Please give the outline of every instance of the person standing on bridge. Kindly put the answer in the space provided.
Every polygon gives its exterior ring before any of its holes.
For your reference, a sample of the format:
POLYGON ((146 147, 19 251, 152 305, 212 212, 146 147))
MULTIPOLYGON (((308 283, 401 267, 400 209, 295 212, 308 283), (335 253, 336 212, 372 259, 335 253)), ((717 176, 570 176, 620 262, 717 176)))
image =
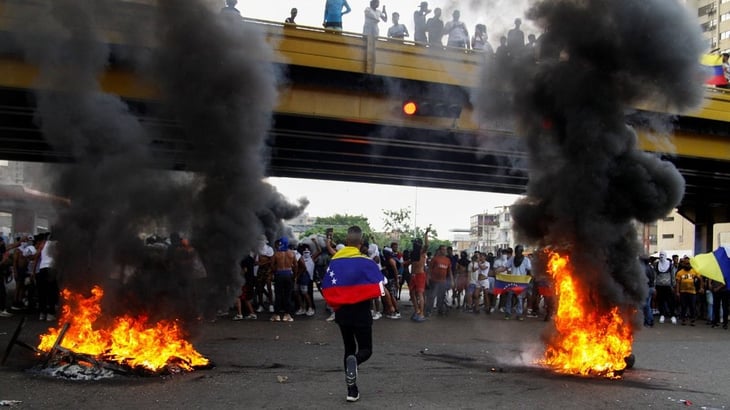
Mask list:
POLYGON ((376 10, 380 5, 380 0, 370 0, 370 6, 364 10, 365 20, 363 30, 363 35, 366 36, 379 37, 379 29, 378 25, 380 21, 387 22, 387 13, 384 4, 381 11, 376 10))
POLYGON ((391 38, 398 39, 402 40, 410 35, 407 28, 404 24, 399 23, 399 19, 400 15, 396 12, 392 12, 392 26, 388 30, 388 37, 391 38))
POLYGON ((221 9, 220 13, 225 16, 237 18, 241 17, 239 10, 235 7, 237 4, 237 0, 226 0, 225 2, 226 6, 221 9))
POLYGON ((452 21, 446 23, 443 33, 448 35, 447 46, 450 47, 469 49, 469 35, 465 24, 460 19, 460 10, 455 10, 452 15, 452 21))
POLYGON ((342 23, 342 16, 350 12, 351 8, 347 2, 347 0, 327 0, 325 6, 323 26, 327 29, 338 31, 342 31, 343 28, 342 23))
POLYGON ((292 8, 290 12, 290 16, 285 19, 285 24, 296 24, 295 20, 297 16, 298 12, 298 9, 296 8, 292 8))
POLYGON ((432 11, 428 9, 428 2, 424 1, 420 3, 419 9, 414 12, 414 39, 416 42, 425 43, 427 42, 426 29, 426 16, 432 11))
POLYGON ((444 25, 443 21, 441 20, 441 16, 442 12, 440 8, 436 8, 434 11, 434 16, 428 19, 426 26, 426 31, 428 35, 428 42, 430 46, 434 46, 443 47, 442 40, 444 25))

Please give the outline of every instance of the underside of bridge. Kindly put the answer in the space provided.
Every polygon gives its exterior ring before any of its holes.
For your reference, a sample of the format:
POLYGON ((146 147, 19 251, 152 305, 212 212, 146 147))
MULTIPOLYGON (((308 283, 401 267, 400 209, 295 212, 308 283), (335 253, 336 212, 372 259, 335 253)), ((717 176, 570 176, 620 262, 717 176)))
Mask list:
MULTIPOLYGON (((499 141, 509 136, 492 133, 487 136, 456 130, 411 128, 275 112, 267 152, 262 152, 262 161, 267 161, 269 176, 361 182, 518 194, 524 193, 528 177, 528 160, 525 152, 519 147, 508 149, 499 141)), ((47 162, 68 162, 72 159, 62 148, 49 146, 38 130, 33 93, 25 89, 0 88, 0 158, 9 160, 47 162)), ((730 221, 728 202, 730 191, 730 168, 726 161, 678 156, 666 156, 682 173, 688 186, 679 211, 693 221, 703 224, 730 221)), ((160 168, 189 170, 190 156, 195 154, 182 132, 157 103, 128 100, 129 106, 149 132, 151 149, 155 152, 160 168)))

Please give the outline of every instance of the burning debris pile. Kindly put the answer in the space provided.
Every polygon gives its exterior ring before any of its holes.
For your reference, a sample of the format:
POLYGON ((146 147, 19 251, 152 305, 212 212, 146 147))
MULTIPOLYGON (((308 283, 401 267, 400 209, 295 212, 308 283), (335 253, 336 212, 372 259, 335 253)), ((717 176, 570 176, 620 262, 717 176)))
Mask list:
POLYGON ((192 345, 186 341, 179 323, 167 321, 152 323, 144 316, 133 317, 128 315, 115 318, 106 324, 102 316, 101 300, 104 294, 102 289, 96 285, 91 291, 91 296, 87 298, 66 289, 62 292, 63 298, 63 311, 59 321, 62 327, 49 329, 47 333, 41 336, 37 350, 47 353, 45 367, 57 368, 70 365, 137 374, 162 374, 193 370, 210 366, 210 361, 196 351, 192 345))
POLYGON ((539 39, 538 52, 514 53, 502 72, 490 73, 488 79, 507 79, 507 90, 491 82, 479 97, 485 118, 493 117, 500 106, 510 105, 517 131, 523 136, 530 156, 530 177, 526 197, 513 206, 514 227, 520 240, 561 251, 550 258, 549 269, 559 301, 554 330, 545 336, 547 348, 543 363, 563 373, 615 377, 625 368, 624 358, 630 354, 637 309, 647 294, 646 280, 638 260, 640 244, 632 221, 651 222, 661 218, 682 201, 685 181, 671 163, 638 149, 636 133, 625 123, 625 110, 634 104, 645 103, 680 112, 698 105, 702 94, 699 59, 703 46, 697 24, 677 0, 546 0, 535 3, 526 15, 546 31, 539 39), (502 95, 510 95, 511 101, 498 101, 502 95))

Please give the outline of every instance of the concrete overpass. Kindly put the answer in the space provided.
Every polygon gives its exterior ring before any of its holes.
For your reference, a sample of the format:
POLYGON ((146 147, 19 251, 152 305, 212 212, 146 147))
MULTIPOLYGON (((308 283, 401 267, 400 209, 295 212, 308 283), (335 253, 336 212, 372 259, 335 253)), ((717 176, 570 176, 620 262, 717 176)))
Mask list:
MULTIPOLYGON (((407 42, 390 42, 384 39, 369 39, 353 33, 333 34, 317 28, 294 26, 251 20, 262 28, 275 51, 274 64, 282 68, 286 78, 275 113, 270 142, 272 151, 268 173, 275 176, 421 186, 518 194, 523 192, 527 181, 526 155, 511 127, 475 119, 469 97, 479 80, 481 56, 452 49, 434 49, 407 42), (404 116, 401 109, 406 98, 431 98, 435 96, 462 109, 456 118, 404 116)), ((672 122, 675 128, 669 145, 645 133, 640 134, 641 149, 665 154, 683 174, 688 184, 680 212, 698 225, 698 239, 706 241, 713 223, 730 221, 730 95, 708 88, 705 97, 705 105, 695 113, 677 117, 671 112, 657 112, 672 122)), ((34 105, 32 95, 36 68, 25 63, 12 49, 10 37, 5 31, 0 39, 10 45, 0 57, 0 159, 36 161, 69 161, 69 154, 52 150, 44 141, 33 122, 34 105)), ((159 101, 154 87, 134 75, 121 58, 124 53, 113 53, 110 68, 99 78, 104 90, 122 96, 145 125, 154 130, 155 139, 149 142, 160 156, 171 161, 175 168, 184 169, 189 150, 175 123, 169 119, 151 115, 159 101)), ((106 32, 113 51, 135 46, 126 44, 118 33, 111 29, 106 32)), ((151 12, 147 6, 129 3, 127 12, 131 15, 151 12)), ((7 16, 0 14, 0 32, 8 27, 7 16)), ((1 4, 18 0, 0 0, 1 4)))

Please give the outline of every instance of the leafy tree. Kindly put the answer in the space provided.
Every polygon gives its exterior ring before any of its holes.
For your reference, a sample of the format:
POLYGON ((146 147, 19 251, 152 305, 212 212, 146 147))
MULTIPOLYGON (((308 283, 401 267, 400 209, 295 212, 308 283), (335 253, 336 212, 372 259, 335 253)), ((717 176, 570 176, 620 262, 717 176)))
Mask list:
POLYGON ((411 212, 410 208, 402 208, 398 210, 382 210, 384 215, 384 229, 386 232, 397 233, 401 234, 413 231, 410 225, 411 217, 411 212))
POLYGON ((327 217, 320 217, 316 218, 314 226, 304 233, 302 237, 307 237, 314 234, 318 234, 325 235, 328 228, 333 228, 333 243, 344 243, 347 234, 347 230, 350 226, 357 225, 362 229, 365 236, 368 237, 372 235, 373 231, 367 218, 361 215, 346 215, 337 214, 327 217))

